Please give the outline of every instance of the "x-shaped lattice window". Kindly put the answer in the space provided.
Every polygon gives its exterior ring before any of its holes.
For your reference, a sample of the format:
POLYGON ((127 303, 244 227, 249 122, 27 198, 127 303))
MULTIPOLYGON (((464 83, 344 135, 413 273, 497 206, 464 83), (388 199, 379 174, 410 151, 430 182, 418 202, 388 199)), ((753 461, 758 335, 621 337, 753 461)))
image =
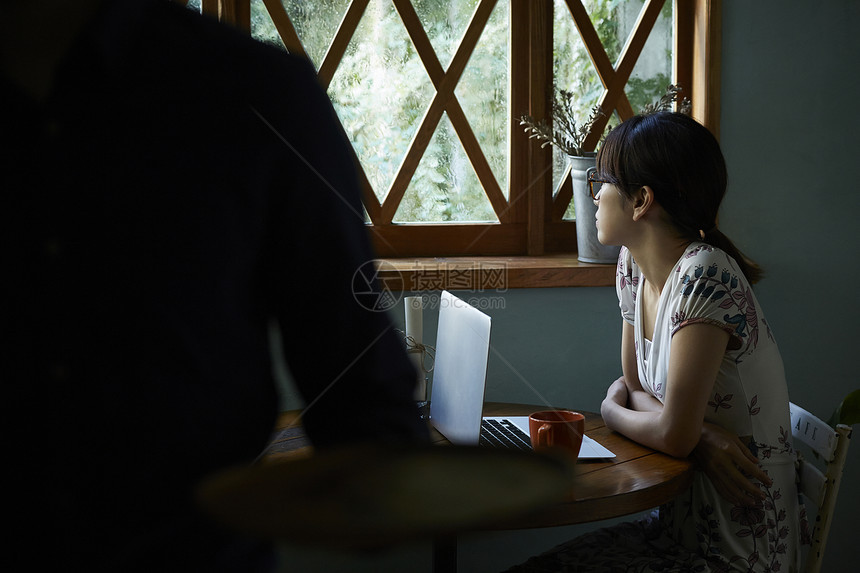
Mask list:
MULTIPOLYGON (((389 256, 412 254, 497 253, 541 253, 547 243, 549 250, 570 249, 575 243, 564 215, 571 201, 572 189, 567 173, 556 191, 546 179, 546 170, 551 168, 551 160, 526 138, 514 118, 526 111, 537 117, 546 117, 553 87, 552 73, 535 53, 552 54, 552 20, 553 0, 510 0, 511 31, 520 26, 518 35, 512 32, 510 121, 511 169, 508 175, 510 189, 502 190, 455 90, 498 2, 494 0, 479 0, 449 64, 444 68, 412 3, 408 0, 390 0, 430 81, 432 96, 406 145, 401 165, 395 170, 381 199, 375 193, 362 163, 356 160, 363 186, 363 199, 377 245, 389 256), (442 117, 446 114, 499 224, 461 224, 438 227, 418 225, 403 226, 395 223, 395 216, 433 136, 439 131, 442 117), (437 247, 424 248, 420 244, 433 241, 437 247), (530 52, 529 57, 521 58, 522 51, 530 52), (513 60, 520 62, 515 73, 513 60), (535 72, 534 65, 545 66, 535 72)), ((585 142, 585 149, 595 149, 613 111, 623 120, 635 114, 624 90, 666 0, 646 0, 621 50, 616 63, 612 63, 582 0, 563 0, 603 87, 598 103, 605 113, 585 142)), ((709 65, 710 33, 708 22, 713 10, 708 3, 697 0, 681 0, 675 4, 677 21, 683 21, 683 58, 684 78, 705 77, 701 94, 713 93, 699 62, 709 65), (695 43, 704 56, 694 54, 695 43)), ((351 0, 318 67, 319 80, 326 89, 330 86, 371 1, 351 0)), ((282 0, 261 0, 288 52, 306 56, 304 47, 282 0)), ((200 0, 204 11, 250 30, 250 0, 200 0)))
MULTIPOLYGON (((480 182, 500 222, 509 222, 509 202, 499 186, 468 120, 454 92, 458 82, 497 2, 493 0, 480 1, 447 70, 443 67, 410 0, 392 0, 396 9, 436 91, 397 173, 381 204, 370 188, 366 175, 362 174, 365 184, 364 202, 371 221, 378 226, 391 223, 411 179, 442 116, 446 112, 466 152, 480 182)), ((617 66, 612 65, 587 12, 580 0, 566 0, 567 5, 605 89, 599 103, 606 114, 586 141, 586 148, 594 149, 612 110, 616 110, 623 120, 634 113, 624 92, 624 88, 665 1, 650 0, 644 5, 639 18, 622 52, 617 66)), ((354 0, 349 7, 317 72, 324 88, 328 86, 370 0, 354 0)), ((304 48, 281 0, 263 0, 284 44, 291 53, 304 54, 304 48)), ((569 185, 562 187, 553 202, 553 213, 563 213, 571 199, 569 185)))

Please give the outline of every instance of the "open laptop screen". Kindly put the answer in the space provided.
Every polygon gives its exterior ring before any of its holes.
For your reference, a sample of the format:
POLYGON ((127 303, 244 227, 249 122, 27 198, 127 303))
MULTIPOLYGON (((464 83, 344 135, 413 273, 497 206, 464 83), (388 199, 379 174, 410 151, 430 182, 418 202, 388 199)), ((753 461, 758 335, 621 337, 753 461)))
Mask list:
POLYGON ((453 444, 478 445, 486 377, 491 321, 490 317, 448 292, 443 290, 440 300, 440 305, 430 412, 431 423, 453 444))

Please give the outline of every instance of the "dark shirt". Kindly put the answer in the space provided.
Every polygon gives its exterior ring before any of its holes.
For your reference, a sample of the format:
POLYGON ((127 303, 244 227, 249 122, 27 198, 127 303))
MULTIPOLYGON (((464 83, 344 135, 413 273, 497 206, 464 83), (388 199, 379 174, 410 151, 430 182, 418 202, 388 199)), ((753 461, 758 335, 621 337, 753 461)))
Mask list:
POLYGON ((193 485, 219 468, 252 461, 267 444, 277 411, 267 332, 272 320, 281 326, 285 358, 307 407, 302 420, 314 444, 323 447, 349 440, 376 439, 405 440, 426 435, 412 398, 415 375, 387 316, 374 308, 373 294, 356 296, 353 281, 359 268, 372 260, 352 158, 330 104, 307 63, 168 2, 110 2, 66 57, 48 101, 38 103, 0 76, 0 102, 3 295, 2 387, 7 391, 7 437, 15 487, 30 493, 12 502, 13 546, 39 539, 39 549, 27 555, 30 563, 95 564, 111 570, 226 570, 233 561, 252 571, 254 551, 217 531, 193 510, 193 485))

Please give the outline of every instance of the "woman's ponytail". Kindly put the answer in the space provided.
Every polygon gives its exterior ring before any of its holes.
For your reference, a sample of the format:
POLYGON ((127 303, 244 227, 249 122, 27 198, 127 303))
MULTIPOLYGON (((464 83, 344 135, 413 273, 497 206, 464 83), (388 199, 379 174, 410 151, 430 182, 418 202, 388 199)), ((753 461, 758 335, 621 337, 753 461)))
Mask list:
POLYGON ((714 247, 721 249, 735 260, 739 266, 741 271, 750 283, 754 284, 763 278, 764 274, 760 266, 755 262, 744 255, 725 234, 716 227, 714 227, 709 231, 701 232, 701 240, 706 243, 714 247))

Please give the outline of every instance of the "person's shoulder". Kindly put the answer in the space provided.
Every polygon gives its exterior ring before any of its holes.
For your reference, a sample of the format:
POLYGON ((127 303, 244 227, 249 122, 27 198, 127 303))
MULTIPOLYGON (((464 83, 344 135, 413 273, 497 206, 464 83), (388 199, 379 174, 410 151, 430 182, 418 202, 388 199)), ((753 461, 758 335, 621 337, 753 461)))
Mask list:
POLYGON ((621 289, 631 287, 635 287, 639 281, 639 270, 629 250, 623 245, 620 250, 617 263, 616 278, 616 286, 621 289))
POLYGON ((721 249, 701 242, 694 242, 689 245, 679 261, 679 269, 683 270, 692 267, 702 266, 709 267, 714 265, 719 266, 728 266, 737 267, 733 259, 721 249))
POLYGON ((618 257, 617 262, 617 266, 618 272, 622 274, 626 274, 632 267, 635 263, 629 250, 626 246, 621 246, 618 257))
POLYGON ((143 42, 140 60, 160 67, 160 72, 153 70, 162 79, 162 83, 184 94, 190 92, 206 98, 207 102, 203 104, 211 108, 234 108, 237 102, 257 109, 273 122, 281 115, 316 104, 324 94, 318 82, 315 69, 306 58, 288 53, 285 49, 252 38, 248 32, 170 2, 161 1, 151 8, 147 24, 152 28, 146 33, 149 41, 143 42))
POLYGON ((272 72, 272 68, 294 68, 299 71, 313 71, 310 63, 304 58, 290 54, 285 49, 254 39, 249 33, 234 26, 219 22, 213 17, 193 11, 174 2, 153 2, 150 13, 151 23, 161 29, 164 40, 186 48, 187 52, 180 49, 175 55, 180 59, 186 57, 196 59, 198 64, 220 65, 224 67, 240 66, 251 72, 255 68, 272 72))
POLYGON ((735 260, 721 249, 704 243, 697 242, 690 245, 681 258, 676 269, 676 277, 685 284, 702 279, 712 279, 735 285, 739 282, 747 282, 735 260))

